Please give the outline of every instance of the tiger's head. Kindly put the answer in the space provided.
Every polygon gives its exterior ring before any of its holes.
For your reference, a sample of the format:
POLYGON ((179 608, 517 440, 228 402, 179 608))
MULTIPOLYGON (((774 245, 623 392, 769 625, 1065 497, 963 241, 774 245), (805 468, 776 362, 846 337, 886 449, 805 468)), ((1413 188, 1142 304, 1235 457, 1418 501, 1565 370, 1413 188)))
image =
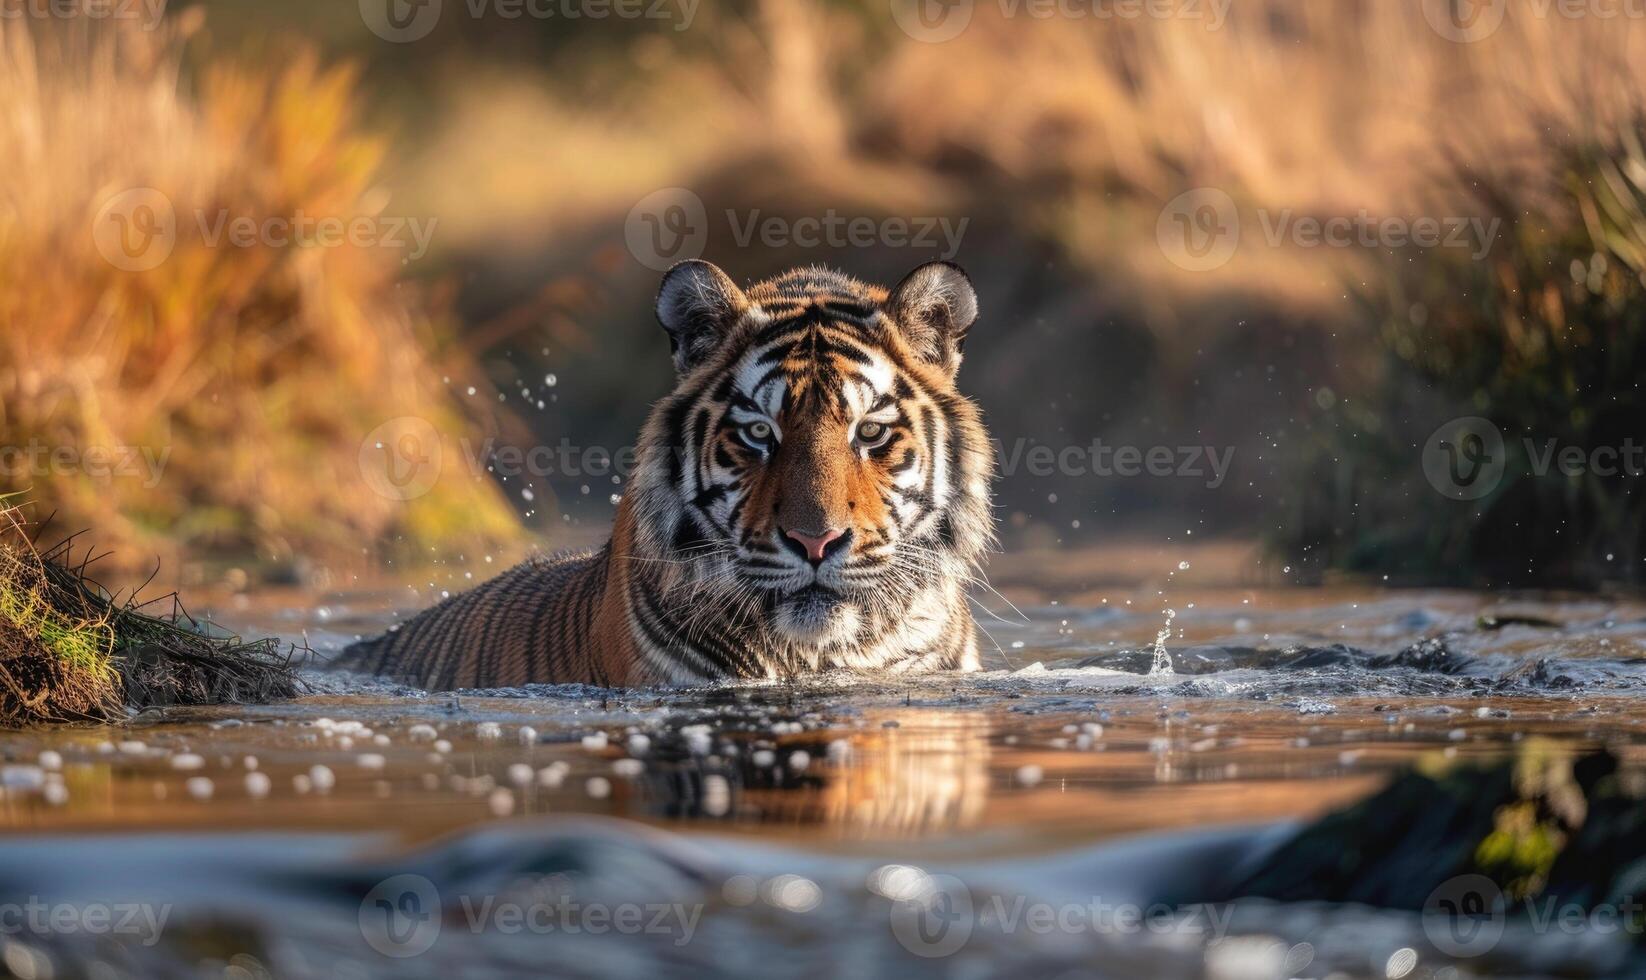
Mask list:
POLYGON ((677 374, 676 389, 654 408, 642 435, 633 499, 637 551, 660 564, 690 602, 718 604, 800 662, 853 664, 852 651, 872 644, 876 635, 930 613, 931 596, 959 594, 994 537, 988 493, 994 456, 977 408, 955 386, 964 343, 978 311, 974 290, 965 272, 948 263, 924 264, 889 292, 822 268, 802 268, 742 290, 713 264, 691 260, 667 273, 657 300, 657 316, 670 337, 677 374))

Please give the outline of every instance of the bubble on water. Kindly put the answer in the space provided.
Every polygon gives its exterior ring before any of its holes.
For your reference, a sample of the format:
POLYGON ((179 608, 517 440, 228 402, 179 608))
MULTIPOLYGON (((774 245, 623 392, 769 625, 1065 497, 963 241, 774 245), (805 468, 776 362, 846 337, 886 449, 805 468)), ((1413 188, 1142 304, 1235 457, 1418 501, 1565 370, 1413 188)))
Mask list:
POLYGON ((331 769, 323 765, 315 765, 309 770, 308 777, 311 784, 316 791, 323 793, 329 792, 335 785, 336 780, 335 775, 331 769))
POLYGON ((214 784, 210 778, 198 775, 187 780, 185 785, 190 796, 198 800, 206 800, 211 798, 214 792, 214 784))
POLYGON ((809 766, 811 762, 811 758, 810 754, 802 750, 791 753, 788 762, 788 767, 795 772, 804 772, 809 766))
POLYGON ((493 816, 502 817, 510 815, 515 807, 515 797, 513 792, 507 788, 500 787, 492 790, 488 798, 488 806, 493 816))
POLYGON ((533 727, 528 725, 526 726, 521 726, 518 732, 518 738, 521 743, 527 745, 536 744, 539 732, 533 727))
POLYGON ((623 758, 612 761, 612 770, 616 775, 626 778, 634 778, 644 774, 644 764, 640 760, 629 758, 623 758))
POLYGON ((182 771, 198 770, 204 767, 205 761, 200 755, 192 753, 180 753, 172 757, 170 761, 172 768, 182 771))
POLYGON ((558 381, 557 375, 550 373, 544 376, 544 384, 548 387, 554 387, 557 385, 558 381))
POLYGON ((805 913, 811 911, 821 904, 822 894, 820 887, 808 878, 792 874, 782 874, 767 882, 766 895, 768 903, 778 908, 797 913, 805 913))
POLYGON ((931 896, 934 890, 934 883, 928 873, 918 867, 896 864, 888 864, 875 869, 868 877, 867 887, 872 892, 893 901, 923 902, 931 896))
POLYGON ((596 776, 588 779, 585 784, 585 789, 589 797, 596 799, 605 799, 611 794, 611 782, 605 778, 596 776))
POLYGON ((722 888, 722 895, 727 904, 738 907, 747 906, 754 902, 758 894, 758 881, 752 876, 744 874, 739 874, 728 878, 722 888))
POLYGON ((59 782, 53 782, 45 785, 42 792, 44 800, 51 806, 63 806, 69 801, 69 793, 67 787, 59 782))
POLYGON ((386 761, 383 755, 375 753, 362 753, 357 758, 357 764, 362 768, 377 770, 383 769, 386 761))
POLYGON ((247 795, 255 799, 266 797, 272 788, 272 781, 268 775, 260 771, 247 772, 244 782, 247 795))
POLYGON ((704 777, 702 807, 707 816, 720 817, 725 815, 730 811, 731 794, 729 781, 723 776, 715 773, 704 777))
POLYGON ((484 740, 495 740, 501 738, 502 733, 501 726, 494 722, 481 722, 476 727, 475 734, 477 738, 484 740))
POLYGON ((50 771, 61 770, 63 763, 62 758, 60 754, 51 750, 45 750, 40 753, 37 759, 37 763, 42 769, 50 771))
POLYGON ((1019 767, 1016 771, 1015 776, 1017 782, 1024 787, 1033 787, 1039 784, 1045 775, 1041 766, 1030 764, 1019 767))
POLYGON ((580 743, 584 749, 590 751, 604 751, 609 746, 609 738, 604 731, 583 736, 580 743))

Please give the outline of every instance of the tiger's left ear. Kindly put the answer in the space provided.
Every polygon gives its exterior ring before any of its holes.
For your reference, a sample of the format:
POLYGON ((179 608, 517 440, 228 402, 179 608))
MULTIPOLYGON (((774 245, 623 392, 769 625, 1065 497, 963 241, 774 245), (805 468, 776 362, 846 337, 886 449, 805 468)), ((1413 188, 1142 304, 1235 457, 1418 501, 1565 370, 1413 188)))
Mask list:
POLYGON ((967 334, 977 316, 977 301, 975 291, 968 276, 959 266, 946 262, 933 262, 914 269, 891 293, 884 305, 884 311, 898 326, 918 356, 944 369, 952 376, 957 372, 967 334))
POLYGON ((657 296, 656 315, 669 336, 676 369, 683 374, 701 364, 724 339, 750 306, 748 299, 728 275, 712 263, 699 260, 689 260, 675 264, 665 276, 657 296))

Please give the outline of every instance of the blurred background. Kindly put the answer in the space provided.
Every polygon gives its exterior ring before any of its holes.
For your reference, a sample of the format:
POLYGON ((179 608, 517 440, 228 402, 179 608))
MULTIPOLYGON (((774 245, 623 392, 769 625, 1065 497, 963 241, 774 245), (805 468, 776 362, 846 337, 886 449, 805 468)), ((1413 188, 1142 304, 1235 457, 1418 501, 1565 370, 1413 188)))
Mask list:
POLYGON ((1646 577, 1646 498, 1641 477, 1646 336, 1646 13, 1623 0, 1554 5, 1506 0, 869 0, 283 0, 0 2, 0 491, 21 492, 66 532, 88 527, 116 561, 195 580, 232 575, 312 581, 441 562, 481 575, 524 547, 587 543, 602 534, 625 487, 622 451, 673 375, 651 300, 670 261, 702 256, 745 282, 816 261, 889 286, 921 262, 951 258, 974 276, 983 309, 961 378, 1001 443, 1000 513, 1006 552, 1058 552, 1098 578, 1128 546, 1222 547, 1252 580, 1598 587, 1646 577))

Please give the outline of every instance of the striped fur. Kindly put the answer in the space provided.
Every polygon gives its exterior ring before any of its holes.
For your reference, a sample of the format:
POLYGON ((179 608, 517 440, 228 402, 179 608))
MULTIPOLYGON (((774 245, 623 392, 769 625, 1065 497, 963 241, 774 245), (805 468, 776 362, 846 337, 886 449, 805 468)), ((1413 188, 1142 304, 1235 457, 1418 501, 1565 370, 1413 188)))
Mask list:
POLYGON ((975 316, 975 298, 963 273, 945 263, 922 266, 891 293, 821 268, 800 269, 743 290, 709 263, 691 262, 670 271, 659 298, 659 315, 673 343, 679 376, 675 390, 653 408, 641 434, 635 479, 619 507, 610 544, 597 553, 535 559, 426 611, 391 633, 350 647, 341 663, 439 690, 585 681, 610 686, 687 683, 723 677, 782 677, 832 669, 899 671, 976 668, 979 656, 965 589, 994 534, 988 495, 994 459, 977 408, 954 387, 965 334, 975 316))

